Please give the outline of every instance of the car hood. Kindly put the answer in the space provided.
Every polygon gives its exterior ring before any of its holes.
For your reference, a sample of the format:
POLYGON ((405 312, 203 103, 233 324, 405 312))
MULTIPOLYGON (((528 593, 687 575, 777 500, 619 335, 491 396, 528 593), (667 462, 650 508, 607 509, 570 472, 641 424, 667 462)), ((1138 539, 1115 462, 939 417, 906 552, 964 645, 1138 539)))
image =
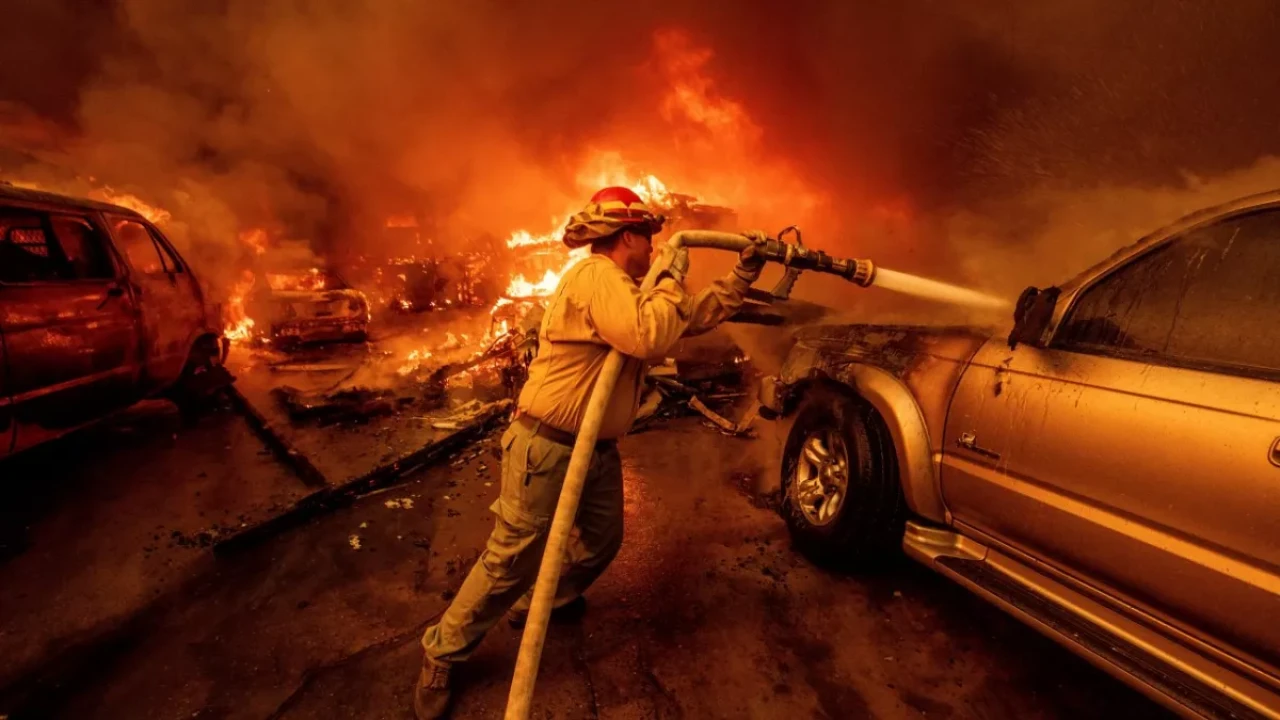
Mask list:
POLYGON ((272 291, 268 297, 270 319, 273 324, 304 322, 314 320, 326 321, 347 320, 367 317, 368 304, 363 293, 354 289, 334 289, 319 291, 272 291))
POLYGON ((969 326, 948 326, 869 324, 830 324, 807 327, 793 334, 797 350, 808 351, 801 354, 821 356, 827 363, 861 362, 876 365, 899 374, 924 356, 964 363, 970 359, 982 344, 991 337, 991 333, 969 326))

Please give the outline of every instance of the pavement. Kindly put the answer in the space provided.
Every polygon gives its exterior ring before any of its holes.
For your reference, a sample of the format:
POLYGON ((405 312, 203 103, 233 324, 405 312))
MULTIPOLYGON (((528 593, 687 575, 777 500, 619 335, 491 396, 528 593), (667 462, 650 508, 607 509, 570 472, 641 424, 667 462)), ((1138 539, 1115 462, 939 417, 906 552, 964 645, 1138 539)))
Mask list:
MULTIPOLYGON (((0 678, 0 716, 27 718, 411 718, 410 691, 420 660, 419 635, 445 606, 475 558, 493 521, 487 509, 497 492, 499 464, 495 433, 448 462, 233 554, 215 556, 192 535, 212 522, 238 522, 218 507, 267 507, 302 490, 234 413, 224 412, 184 428, 172 413, 156 410, 70 439, 3 476, 39 488, 7 506, 8 556, 0 564, 0 650, 8 668, 0 678)), ((627 540, 615 564, 588 593, 589 611, 578 624, 552 626, 539 677, 534 715, 551 718, 785 717, 790 718, 984 718, 1168 717, 1157 706, 956 586, 906 561, 871 577, 844 576, 816 568, 791 550, 772 495, 776 437, 754 441, 725 437, 690 417, 624 439, 627 540)), ((458 675, 457 718, 501 717, 520 634, 500 624, 458 675)))

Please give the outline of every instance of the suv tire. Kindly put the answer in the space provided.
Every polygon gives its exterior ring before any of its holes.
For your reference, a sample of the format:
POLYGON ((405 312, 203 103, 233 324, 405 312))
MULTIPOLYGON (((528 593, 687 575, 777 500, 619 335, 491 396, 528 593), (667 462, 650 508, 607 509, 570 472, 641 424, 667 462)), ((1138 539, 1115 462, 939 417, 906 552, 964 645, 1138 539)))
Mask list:
POLYGON ((178 408, 185 422, 191 423, 214 408, 226 387, 230 385, 231 377, 222 364, 222 356, 216 339, 212 337, 203 337, 195 343, 190 353, 182 374, 169 393, 169 398, 178 408))
POLYGON ((811 390, 802 401, 785 446, 782 467, 782 513, 796 548, 819 565, 858 569, 871 567, 899 557, 907 511, 896 464, 896 456, 888 430, 875 410, 865 402, 828 386, 811 390))

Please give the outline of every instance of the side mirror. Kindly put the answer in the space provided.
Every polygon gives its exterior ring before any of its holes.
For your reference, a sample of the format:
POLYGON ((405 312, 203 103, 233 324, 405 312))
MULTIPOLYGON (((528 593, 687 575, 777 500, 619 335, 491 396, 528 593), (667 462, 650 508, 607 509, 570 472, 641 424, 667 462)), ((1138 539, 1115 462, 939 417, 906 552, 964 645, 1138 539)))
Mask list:
POLYGON ((1014 313, 1014 326, 1008 338, 1009 348, 1014 349, 1020 343, 1035 347, 1044 347, 1043 335, 1051 321, 1060 289, 1054 286, 1043 290, 1033 287, 1027 287, 1017 301, 1014 313))

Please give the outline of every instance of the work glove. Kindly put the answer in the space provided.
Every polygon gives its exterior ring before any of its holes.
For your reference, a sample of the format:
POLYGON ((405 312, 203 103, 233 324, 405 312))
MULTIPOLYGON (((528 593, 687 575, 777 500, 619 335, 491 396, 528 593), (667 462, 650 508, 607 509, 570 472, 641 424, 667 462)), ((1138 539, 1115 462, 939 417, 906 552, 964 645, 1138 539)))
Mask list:
POLYGON ((689 268, 688 250, 684 247, 674 248, 669 245, 663 247, 656 264, 660 268, 660 272, 668 275, 683 287, 689 268))
POLYGON ((737 276, 749 284, 753 283, 758 280, 766 263, 763 246, 767 240, 767 236, 764 232, 756 230, 741 233, 753 243, 741 250, 734 272, 737 276))

